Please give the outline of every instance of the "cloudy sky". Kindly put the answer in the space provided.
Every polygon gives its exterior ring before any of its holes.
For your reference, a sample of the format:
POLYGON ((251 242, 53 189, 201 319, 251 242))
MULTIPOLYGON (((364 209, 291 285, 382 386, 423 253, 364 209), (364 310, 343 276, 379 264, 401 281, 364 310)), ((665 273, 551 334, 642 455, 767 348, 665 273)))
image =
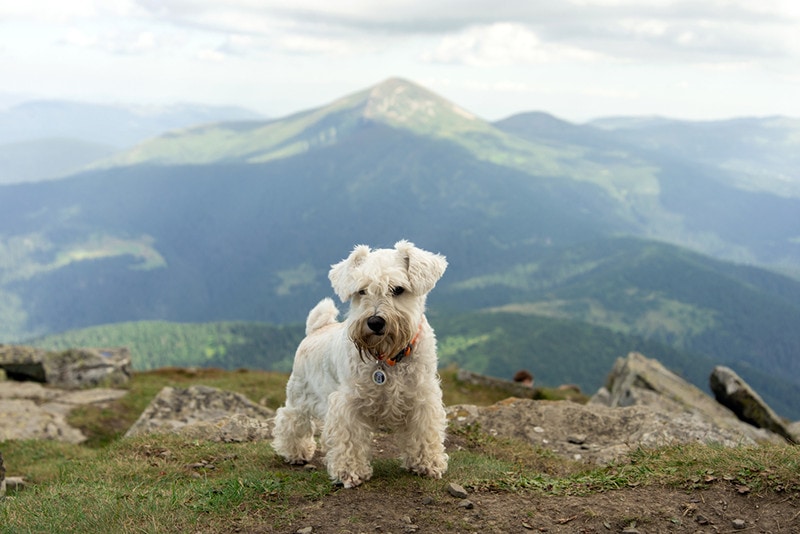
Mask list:
POLYGON ((397 75, 418 82, 485 119, 496 120, 517 112, 539 110, 577 122, 608 115, 659 115, 692 120, 778 114, 800 117, 800 1, 796 0, 103 0, 0 0, 0 107, 28 98, 61 98, 85 101, 148 104, 187 102, 242 105, 273 117, 315 107, 397 75))

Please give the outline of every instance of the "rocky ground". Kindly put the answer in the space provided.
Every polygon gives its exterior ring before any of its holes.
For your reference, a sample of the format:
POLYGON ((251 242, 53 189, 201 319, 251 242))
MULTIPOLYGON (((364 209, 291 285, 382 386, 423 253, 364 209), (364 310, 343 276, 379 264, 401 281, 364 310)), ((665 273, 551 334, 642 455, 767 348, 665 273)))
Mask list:
MULTIPOLYGON (((378 472, 372 480, 355 490, 340 489, 323 498, 293 501, 291 513, 281 518, 268 508, 245 523, 209 527, 209 532, 394 533, 423 532, 650 532, 800 532, 800 493, 771 491, 760 494, 724 478, 711 477, 689 490, 659 485, 625 487, 581 496, 468 488, 462 496, 443 482, 427 493, 394 483, 392 477, 378 472)), ((695 387, 690 386, 652 360, 633 354, 617 363, 612 373, 612 387, 587 405, 513 398, 485 407, 466 405, 449 407, 451 427, 459 430, 474 424, 490 435, 528 442, 565 458, 598 465, 621 459, 633 448, 709 441, 731 445, 798 440, 798 423, 770 431, 747 424, 695 387)), ((239 442, 269 440, 270 412, 239 395, 198 386, 185 389, 164 388, 132 428, 130 433, 174 430, 198 439, 239 442)), ((77 405, 110 403, 125 394, 125 390, 96 388, 73 391, 27 382, 6 381, 0 389, 0 439, 53 439, 81 443, 86 436, 66 424, 66 415, 77 405)), ((389 435, 376 437, 377 458, 395 458, 399 455, 389 435)), ((448 448, 456 451, 464 438, 456 431, 449 437, 448 448)), ((311 463, 311 469, 324 469, 319 456, 311 463)), ((308 469, 276 464, 276 469, 308 469)))
MULTIPOLYGON (((526 493, 484 491, 468 488, 466 496, 452 495, 444 482, 439 493, 427 494, 398 491, 377 476, 364 485, 352 490, 341 489, 321 500, 294 503, 297 520, 282 529, 261 526, 257 518, 252 525, 237 525, 241 532, 298 532, 315 534, 374 533, 519 533, 538 532, 561 533, 725 533, 734 532, 757 533, 800 533, 800 496, 796 493, 778 494, 772 493, 758 494, 722 479, 705 483, 701 489, 683 490, 660 486, 630 487, 584 496, 551 496, 526 493)), ((388 436, 376 440, 377 457, 393 457, 396 453, 388 436)), ((447 448, 459 447, 458 438, 451 438, 447 448)), ((312 465, 318 469, 325 469, 317 456, 312 465)))
MULTIPOLYGON (((800 533, 800 503, 796 495, 782 496, 740 495, 734 487, 717 485, 706 489, 688 492, 659 487, 629 488, 582 497, 572 496, 532 496, 504 493, 475 492, 468 495, 469 504, 448 495, 398 495, 387 492, 376 495, 368 489, 342 490, 321 501, 308 504, 298 503, 303 515, 284 531, 319 534, 338 533, 490 533, 540 532, 565 533, 662 533, 712 533, 735 532, 762 533, 800 533)), ((275 532, 272 527, 262 529, 256 526, 252 532, 275 532)))

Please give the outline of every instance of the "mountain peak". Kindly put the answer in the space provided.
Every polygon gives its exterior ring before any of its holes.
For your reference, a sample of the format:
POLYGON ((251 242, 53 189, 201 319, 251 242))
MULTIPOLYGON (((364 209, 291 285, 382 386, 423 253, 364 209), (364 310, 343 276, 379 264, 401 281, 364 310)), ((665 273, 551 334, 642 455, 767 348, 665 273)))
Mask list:
POLYGON ((401 126, 415 130, 428 129, 436 124, 449 123, 456 121, 473 121, 478 120, 476 116, 461 108, 449 101, 417 84, 401 78, 390 78, 366 91, 366 99, 364 103, 363 115, 366 119, 382 121, 395 126, 401 126))

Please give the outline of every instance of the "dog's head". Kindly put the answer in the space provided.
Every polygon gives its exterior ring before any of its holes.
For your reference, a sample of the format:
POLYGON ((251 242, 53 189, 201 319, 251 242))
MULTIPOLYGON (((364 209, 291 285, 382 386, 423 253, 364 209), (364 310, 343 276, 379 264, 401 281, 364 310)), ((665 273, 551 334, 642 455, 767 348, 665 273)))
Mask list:
POLYGON ((391 249, 380 249, 372 250, 366 245, 358 245, 347 258, 332 266, 329 276, 333 289, 343 302, 350 301, 350 310, 348 317, 350 336, 362 354, 367 353, 376 358, 398 354, 409 344, 416 334, 424 313, 426 297, 446 270, 447 264, 445 257, 418 248, 408 241, 401 240, 391 249))

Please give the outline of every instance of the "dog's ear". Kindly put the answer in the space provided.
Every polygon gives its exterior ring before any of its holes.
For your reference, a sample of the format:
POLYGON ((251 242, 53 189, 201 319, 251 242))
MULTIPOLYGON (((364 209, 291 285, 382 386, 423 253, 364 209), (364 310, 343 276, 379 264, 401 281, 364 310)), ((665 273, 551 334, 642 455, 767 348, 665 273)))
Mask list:
POLYGON ((353 269, 362 264, 370 252, 370 248, 366 245, 358 245, 348 257, 340 262, 332 266, 328 276, 333 288, 335 292, 342 302, 346 302, 357 291, 362 288, 357 287, 357 283, 356 279, 353 275, 353 269))
POLYGON ((405 240, 401 240, 395 244, 395 248, 406 263, 407 272, 412 292, 419 295, 424 295, 431 291, 434 287, 436 283, 443 275, 448 265, 445 257, 439 254, 435 254, 415 247, 414 244, 405 240))

